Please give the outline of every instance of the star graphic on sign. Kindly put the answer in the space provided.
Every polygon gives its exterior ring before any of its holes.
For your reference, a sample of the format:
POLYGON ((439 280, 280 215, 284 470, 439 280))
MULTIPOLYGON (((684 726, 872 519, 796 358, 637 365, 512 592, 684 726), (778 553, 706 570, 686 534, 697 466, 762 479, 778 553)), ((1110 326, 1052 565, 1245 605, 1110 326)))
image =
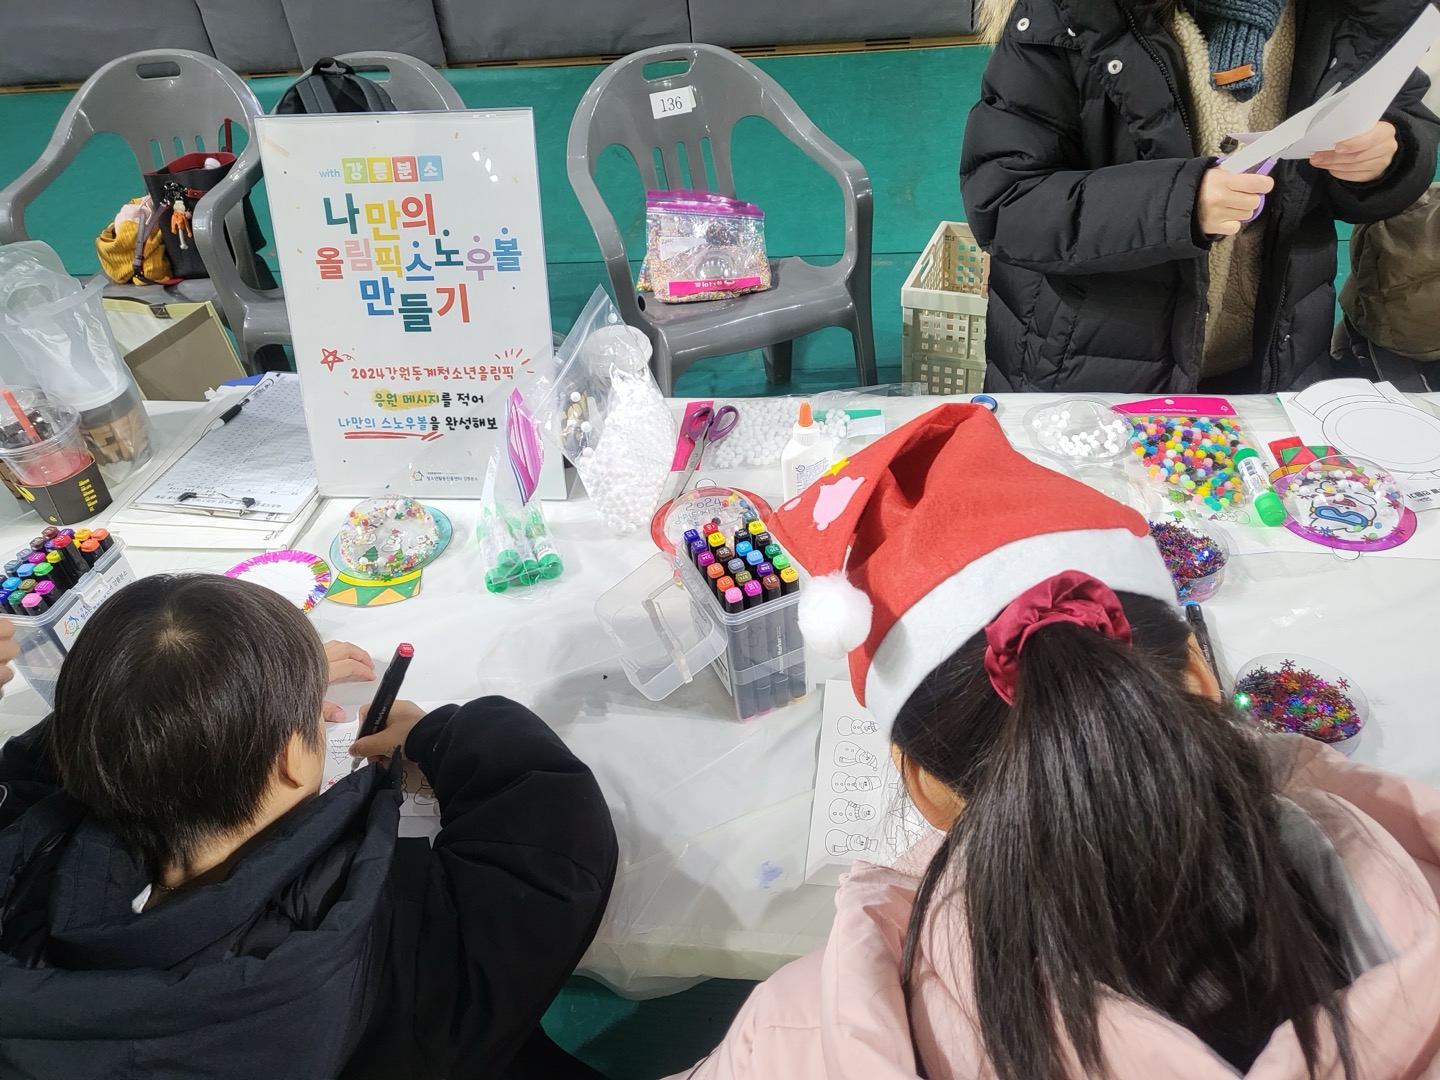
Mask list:
POLYGON ((328 349, 322 348, 322 356, 321 363, 325 365, 329 371, 333 371, 335 365, 342 363, 351 358, 348 355, 342 356, 337 349, 328 349))

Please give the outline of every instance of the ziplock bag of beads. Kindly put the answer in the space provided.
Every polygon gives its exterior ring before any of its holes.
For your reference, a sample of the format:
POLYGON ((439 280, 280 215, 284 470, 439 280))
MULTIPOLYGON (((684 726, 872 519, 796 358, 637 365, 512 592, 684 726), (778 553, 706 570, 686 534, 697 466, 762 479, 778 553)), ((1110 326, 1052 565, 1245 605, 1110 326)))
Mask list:
POLYGON ((1176 396, 1124 403, 1113 407, 1128 417, 1133 426, 1128 449, 1150 483, 1166 502, 1186 507, 1208 518, 1222 514, 1232 520, 1248 500, 1234 461, 1237 452, 1249 446, 1233 405, 1225 398, 1176 396))
POLYGON ((730 399, 716 402, 716 406, 733 405, 738 409, 740 419, 730 438, 711 446, 707 453, 706 464, 713 468, 724 469, 746 466, 769 466, 778 462, 796 423, 800 404, 810 400, 815 421, 845 455, 886 433, 893 425, 885 416, 885 405, 889 398, 923 396, 924 386, 918 383, 898 383, 849 390, 827 391, 813 397, 788 396, 730 399))
POLYGON ((731 298, 771 288, 771 268, 766 254, 763 212, 753 204, 710 192, 684 191, 647 192, 646 201, 646 255, 637 286, 639 292, 650 292, 663 303, 679 303, 731 298))
POLYGON ((648 526, 668 479, 677 439, 677 423, 650 371, 651 344, 641 331, 622 322, 618 311, 602 287, 598 287, 557 353, 554 378, 542 381, 532 399, 532 410, 542 431, 558 432, 562 452, 574 465, 605 528, 622 536, 648 526))

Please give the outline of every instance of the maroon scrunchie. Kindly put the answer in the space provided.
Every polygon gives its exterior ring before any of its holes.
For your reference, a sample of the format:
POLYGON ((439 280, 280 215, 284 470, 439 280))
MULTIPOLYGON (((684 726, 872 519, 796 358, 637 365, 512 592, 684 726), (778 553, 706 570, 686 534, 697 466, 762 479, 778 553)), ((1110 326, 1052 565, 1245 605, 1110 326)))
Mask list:
POLYGON ((1080 571, 1067 570, 1033 586, 1010 603, 985 629, 987 643, 984 665, 993 687, 1006 704, 1013 704, 1016 694, 1021 650, 1029 636, 1040 627, 1060 623, 1071 623, 1087 627, 1130 646, 1132 638, 1131 629, 1117 595, 1102 582, 1080 571))

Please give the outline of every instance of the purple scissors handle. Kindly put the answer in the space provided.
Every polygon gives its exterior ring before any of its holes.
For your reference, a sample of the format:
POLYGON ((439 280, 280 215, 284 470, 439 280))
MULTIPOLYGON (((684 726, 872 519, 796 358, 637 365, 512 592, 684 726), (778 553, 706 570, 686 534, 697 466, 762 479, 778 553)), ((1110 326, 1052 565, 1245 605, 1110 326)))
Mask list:
MULTIPOLYGON (((1246 171, 1263 177, 1270 175, 1278 163, 1279 159, 1273 157, 1246 171)), ((1266 195, 1261 195, 1259 205, 1252 215, 1243 221, 1241 225, 1249 225, 1258 219, 1264 211, 1267 199, 1266 195)), ((1218 159, 1217 164, 1223 163, 1229 157, 1222 157, 1218 159)))
POLYGON ((739 413, 735 406, 726 405, 717 409, 711 406, 705 406, 693 412, 684 433, 694 443, 694 449, 678 482, 672 484, 669 490, 669 498, 677 498, 684 493, 701 462, 707 445, 720 442, 732 432, 738 423, 739 413))

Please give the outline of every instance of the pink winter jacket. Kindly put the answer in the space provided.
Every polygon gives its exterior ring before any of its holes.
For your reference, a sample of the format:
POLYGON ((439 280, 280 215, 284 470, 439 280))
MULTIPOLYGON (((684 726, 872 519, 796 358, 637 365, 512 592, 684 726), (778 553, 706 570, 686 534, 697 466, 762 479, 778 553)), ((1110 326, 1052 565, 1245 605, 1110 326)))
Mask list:
MULTIPOLYGON (((1361 1078, 1371 1080, 1440 1076, 1440 791, 1357 763, 1305 739, 1277 738, 1274 749, 1291 778, 1283 794, 1306 811, 1328 838, 1388 946, 1386 960, 1364 972, 1343 995, 1361 1078)), ((891 870, 858 862, 838 890, 835 921, 826 949, 794 962, 755 989, 719 1048, 685 1076, 697 1080, 911 1080, 918 1072, 900 984, 900 953, 918 882, 935 847, 932 840, 891 870)), ((930 1080, 992 1078, 973 1015, 966 937, 954 907, 929 924, 944 927, 943 939, 928 933, 917 969, 915 1040, 930 1080)), ((1113 1080, 1226 1080, 1240 1074, 1189 1031, 1128 999, 1113 997, 1101 1004, 1100 1033, 1113 1080)), ((1254 1080, 1306 1080, 1308 1074, 1291 1024, 1278 1028, 1246 1076, 1254 1080)), ((1323 1075, 1342 1076, 1333 1056, 1328 1023, 1321 1019, 1323 1075)))

